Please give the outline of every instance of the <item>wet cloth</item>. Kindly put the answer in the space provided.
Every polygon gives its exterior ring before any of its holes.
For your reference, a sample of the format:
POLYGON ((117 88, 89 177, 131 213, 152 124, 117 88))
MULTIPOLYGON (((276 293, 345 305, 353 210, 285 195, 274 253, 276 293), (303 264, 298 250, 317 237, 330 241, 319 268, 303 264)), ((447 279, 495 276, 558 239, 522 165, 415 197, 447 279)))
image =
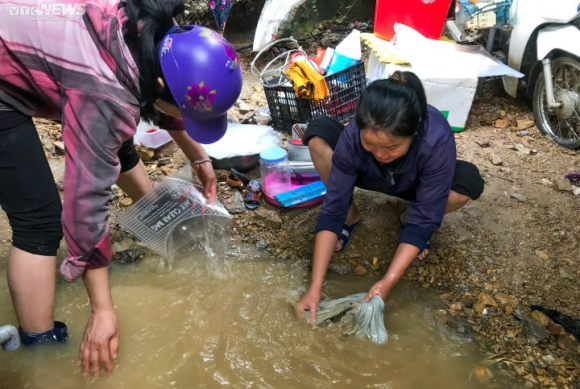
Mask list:
POLYGON ((377 294, 370 300, 363 303, 362 300, 366 295, 365 293, 360 293, 333 300, 325 300, 320 302, 316 314, 316 325, 327 325, 337 321, 339 326, 343 329, 343 333, 347 335, 354 334, 368 339, 378 344, 383 344, 388 340, 388 335, 384 323, 384 302, 377 294))
POLYGON ((324 99, 330 95, 328 87, 323 77, 315 70, 310 65, 307 61, 297 61, 290 65, 285 74, 293 81, 295 92, 297 98, 320 100, 324 99))
MULTIPOLYGON (((124 10, 124 2, 117 0, 87 0, 67 1, 65 15, 62 7, 52 7, 43 0, 22 0, 16 5, 12 2, 0 2, 0 102, 28 116, 61 121, 65 151, 64 199, 62 217, 62 226, 69 251, 60 271, 69 282, 82 275, 84 270, 106 266, 111 258, 109 211, 110 188, 117 180, 121 167, 117 154, 122 144, 134 135, 139 119, 139 76, 137 66, 125 41, 124 26, 127 20, 124 10)), ((178 120, 165 118, 160 127, 171 130, 183 128, 178 120)))

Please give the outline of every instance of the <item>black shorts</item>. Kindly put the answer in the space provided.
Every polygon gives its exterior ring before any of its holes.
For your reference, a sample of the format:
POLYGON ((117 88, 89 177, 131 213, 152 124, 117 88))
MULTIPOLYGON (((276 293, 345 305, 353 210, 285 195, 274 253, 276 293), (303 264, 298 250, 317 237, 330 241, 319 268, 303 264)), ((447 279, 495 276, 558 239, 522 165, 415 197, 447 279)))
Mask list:
MULTIPOLYGON (((36 129, 31 118, 17 111, 0 111, 0 206, 7 214, 13 233, 13 246, 27 252, 38 255, 55 256, 62 237, 61 217, 62 203, 55 182, 36 129)), ((132 169, 140 160, 131 139, 124 143, 118 153, 122 172, 132 169)))
MULTIPOLYGON (((484 186, 484 181, 477 167, 473 164, 459 159, 456 164, 455 172, 451 188, 451 190, 460 194, 467 196, 473 200, 477 200, 483 192, 484 186)), ((326 117, 317 117, 309 123, 303 138, 303 142, 306 146, 313 137, 319 137, 328 143, 330 147, 334 150, 337 144, 341 134, 345 127, 338 121, 332 118, 326 117)), ((366 189, 365 187, 357 183, 357 186, 366 189)))

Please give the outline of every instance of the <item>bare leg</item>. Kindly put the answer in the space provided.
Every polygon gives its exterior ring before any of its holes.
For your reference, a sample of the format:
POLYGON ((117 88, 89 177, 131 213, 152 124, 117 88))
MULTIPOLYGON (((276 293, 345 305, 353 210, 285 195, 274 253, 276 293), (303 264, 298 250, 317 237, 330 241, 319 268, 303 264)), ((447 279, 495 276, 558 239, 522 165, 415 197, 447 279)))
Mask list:
MULTIPOLYGON (((327 185, 332 165, 332 161, 333 151, 326 141, 318 137, 313 137, 308 143, 309 150, 315 167, 325 185, 327 185)), ((348 226, 352 225, 360 220, 360 214, 356 206, 353 201, 350 207, 345 223, 348 226)), ((343 242, 339 238, 335 251, 339 251, 342 247, 343 242)))
MULTIPOLYGON (((470 199, 469 197, 458 193, 454 191, 449 192, 448 200, 446 205, 445 214, 447 214, 456 211, 464 206, 470 199)), ((417 258, 420 260, 424 259, 428 254, 430 250, 426 249, 419 254, 417 258)), ((406 210, 401 216, 401 220, 404 224, 406 221, 406 210)))
POLYGON ((152 189, 152 183, 148 176, 143 162, 140 160, 138 164, 130 170, 127 171, 120 174, 116 184, 134 201, 137 201, 152 189))
POLYGON ((447 214, 458 210, 464 206, 470 199, 469 197, 458 193, 454 191, 450 191, 445 211, 445 214, 447 214))
POLYGON ((54 325, 53 313, 55 290, 55 275, 56 257, 31 254, 14 247, 12 247, 9 257, 8 268, 8 283, 20 327, 24 332, 42 333, 52 329, 54 325))

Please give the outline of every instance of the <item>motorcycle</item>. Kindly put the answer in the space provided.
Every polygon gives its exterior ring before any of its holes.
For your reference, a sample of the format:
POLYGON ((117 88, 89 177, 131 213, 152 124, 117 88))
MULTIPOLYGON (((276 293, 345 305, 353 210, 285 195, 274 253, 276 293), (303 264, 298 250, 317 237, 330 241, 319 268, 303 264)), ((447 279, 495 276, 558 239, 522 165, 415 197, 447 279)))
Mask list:
MULTIPOLYGON (((489 4, 491 9, 480 8, 480 12, 472 12, 467 26, 471 28, 471 33, 463 34, 473 41, 474 31, 480 36, 487 35, 488 41, 488 50, 493 48, 493 44, 499 42, 500 48, 506 56, 508 65, 524 74, 523 80, 503 75, 503 85, 506 92, 513 97, 519 96, 522 91, 525 97, 531 99, 536 125, 542 133, 550 137, 559 145, 572 149, 580 149, 580 0, 557 0, 553 1, 539 0, 485 0, 477 3, 479 7, 483 4, 489 4), (509 17, 496 24, 494 18, 488 17, 498 5, 509 3, 509 17), (480 34, 481 23, 489 23, 490 19, 493 27, 487 24, 488 34, 480 34), (519 88, 523 83, 525 88, 519 88)), ((457 23, 463 28, 467 24, 457 23)), ((466 0, 459 0, 459 5, 466 0)))
MULTIPOLYGON (((527 79, 527 93, 531 98, 536 124, 541 132, 551 137, 559 145, 572 149, 580 148, 580 2, 576 0, 563 0, 552 2, 541 0, 519 0, 513 4, 510 10, 513 29, 509 42, 508 65, 524 73, 527 79)), ((518 80, 504 76, 503 81, 506 92, 516 98, 518 80)))

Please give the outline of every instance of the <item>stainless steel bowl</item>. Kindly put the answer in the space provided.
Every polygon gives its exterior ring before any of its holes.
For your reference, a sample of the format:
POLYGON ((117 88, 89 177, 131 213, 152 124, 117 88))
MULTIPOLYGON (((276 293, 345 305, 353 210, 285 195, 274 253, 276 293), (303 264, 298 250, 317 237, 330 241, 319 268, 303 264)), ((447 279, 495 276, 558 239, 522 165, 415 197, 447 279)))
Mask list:
POLYGON ((226 170, 233 169, 241 171, 247 171, 259 164, 259 154, 255 154, 253 155, 243 156, 239 156, 227 158, 220 159, 210 158, 214 169, 222 169, 226 170))

